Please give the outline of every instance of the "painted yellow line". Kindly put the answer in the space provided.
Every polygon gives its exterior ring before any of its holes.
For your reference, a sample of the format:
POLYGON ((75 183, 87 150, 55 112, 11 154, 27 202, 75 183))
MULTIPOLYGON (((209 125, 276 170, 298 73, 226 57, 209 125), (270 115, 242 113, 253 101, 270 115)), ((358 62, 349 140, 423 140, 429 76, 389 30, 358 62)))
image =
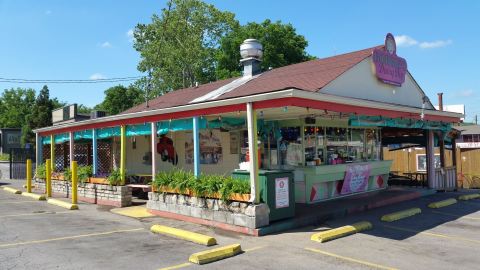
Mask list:
POLYGON ((355 223, 351 225, 344 226, 337 228, 328 230, 313 234, 310 240, 322 243, 332 240, 350 235, 355 234, 362 231, 371 229, 373 226, 370 222, 364 221, 356 223, 355 223))
POLYGON ((189 262, 197 264, 204 264, 209 263, 230 257, 234 256, 242 252, 241 245, 239 244, 234 244, 230 245, 203 251, 192 254, 189 258, 189 262))
POLYGON ((267 246, 259 246, 258 247, 248 248, 250 249, 245 249, 242 251, 246 252, 250 252, 265 248, 267 246))
POLYGON ((182 263, 184 264, 180 264, 176 265, 163 268, 157 270, 171 270, 178 269, 190 266, 193 264, 191 263, 182 263))
POLYGON ((432 211, 432 213, 439 214, 447 216, 455 217, 458 218, 463 219, 480 220, 480 218, 464 216, 455 214, 448 213, 444 212, 436 211, 432 211))
POLYGON ((74 204, 60 200, 56 199, 49 198, 47 201, 50 205, 51 204, 65 208, 71 210, 77 210, 79 209, 77 204, 74 204))
POLYGON ((402 231, 425 235, 440 238, 456 240, 472 243, 480 244, 480 241, 467 238, 459 237, 460 236, 449 235, 438 233, 434 233, 425 231, 421 231, 410 229, 394 226, 386 225, 382 225, 386 228, 402 231))
POLYGON ((8 243, 4 244, 0 244, 0 248, 12 247, 17 246, 33 244, 47 243, 50 242, 66 240, 82 238, 107 235, 128 232, 132 232, 144 230, 144 228, 136 228, 134 229, 130 229, 118 230, 103 232, 87 234, 78 235, 62 237, 48 239, 36 240, 22 242, 8 243))
POLYGON ((46 212, 32 213, 16 214, 6 215, 0 216, 0 218, 8 217, 12 217, 29 216, 39 215, 52 214, 56 214, 73 213, 70 211, 61 211, 59 212, 46 212))
POLYGON ((355 263, 360 264, 374 268, 380 269, 393 270, 397 270, 397 268, 390 267, 365 261, 340 255, 321 250, 313 248, 304 248, 307 250, 325 255, 336 258, 342 260, 355 263))
POLYGON ((480 194, 476 193, 472 194, 467 194, 459 196, 458 199, 464 201, 473 199, 477 199, 480 198, 480 194))
POLYGON ((209 246, 214 245, 217 243, 216 239, 210 236, 192 232, 184 230, 166 226, 160 225, 154 225, 149 229, 154 233, 163 234, 185 240, 204 245, 209 246))
POLYGON ((3 187, 3 191, 4 190, 11 193, 17 194, 21 194, 23 192, 21 191, 20 190, 9 187, 3 187))
POLYGON ((40 201, 17 201, 13 202, 7 201, 9 202, 0 202, 0 205, 10 204, 14 204, 29 203, 37 203, 40 201))
POLYGON ((448 199, 431 203, 429 204, 428 205, 429 208, 440 208, 445 207, 454 204, 458 203, 457 202, 457 200, 453 198, 449 198, 451 199, 448 199))
POLYGON ((388 214, 385 215, 381 217, 381 220, 387 222, 392 222, 401 219, 409 217, 421 213, 421 209, 419 208, 410 208, 412 209, 408 209, 392 213, 388 214))

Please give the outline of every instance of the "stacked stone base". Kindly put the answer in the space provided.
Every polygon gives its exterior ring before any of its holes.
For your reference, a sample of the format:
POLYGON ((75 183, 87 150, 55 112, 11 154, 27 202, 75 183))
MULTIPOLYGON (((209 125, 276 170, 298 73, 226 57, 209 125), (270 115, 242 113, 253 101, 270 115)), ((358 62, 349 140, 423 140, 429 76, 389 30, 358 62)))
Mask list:
MULTIPOLYGON (((102 205, 106 205, 118 207, 124 207, 132 205, 132 189, 127 186, 112 186, 103 184, 78 183, 77 195, 79 201, 102 205)), ((52 180, 52 194, 57 195, 71 197, 71 182, 58 180, 52 180)), ((36 185, 41 191, 45 191, 45 182, 42 180, 36 180, 36 185)))
POLYGON ((245 202, 225 202, 219 199, 202 198, 179 194, 148 192, 149 199, 147 203, 147 209, 152 213, 167 217, 174 218, 217 227, 227 227, 236 231, 252 234, 255 229, 269 225, 269 207, 265 204, 260 204, 256 205, 245 202))

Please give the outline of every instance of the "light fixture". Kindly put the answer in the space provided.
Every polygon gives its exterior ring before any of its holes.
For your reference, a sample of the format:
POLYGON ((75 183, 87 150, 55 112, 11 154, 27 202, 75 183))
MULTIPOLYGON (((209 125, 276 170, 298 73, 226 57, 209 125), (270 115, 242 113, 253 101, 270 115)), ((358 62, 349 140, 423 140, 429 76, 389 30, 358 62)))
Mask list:
POLYGON ((260 117, 263 117, 264 116, 264 112, 262 111, 260 111, 260 117))
POLYGON ((284 112, 287 112, 288 111, 288 107, 286 105, 283 109, 284 112))

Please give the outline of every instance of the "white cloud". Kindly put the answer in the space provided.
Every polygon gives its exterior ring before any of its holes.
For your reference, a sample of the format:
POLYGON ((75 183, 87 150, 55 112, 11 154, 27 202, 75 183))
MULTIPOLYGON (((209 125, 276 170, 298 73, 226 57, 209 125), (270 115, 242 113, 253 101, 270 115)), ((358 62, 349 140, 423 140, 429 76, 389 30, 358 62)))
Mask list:
POLYGON ((413 46, 418 44, 418 41, 414 39, 407 35, 401 35, 399 36, 395 36, 395 39, 397 46, 402 47, 408 47, 413 46))
POLYGON ((52 13, 52 11, 50 10, 46 10, 45 13, 45 15, 51 15, 52 13))
POLYGON ((438 41, 426 42, 421 42, 419 45, 419 47, 423 49, 438 48, 447 46, 451 44, 452 44, 452 40, 436 40, 438 41))
POLYGON ((398 35, 400 36, 395 36, 395 40, 398 47, 406 47, 417 46, 422 49, 430 49, 444 47, 449 45, 453 43, 453 41, 449 39, 449 40, 424 41, 421 42, 407 35, 398 35))
POLYGON ((89 78, 91 80, 96 80, 107 79, 107 77, 100 73, 96 73, 92 74, 89 78))
POLYGON ((102 48, 111 48, 112 46, 110 42, 106 41, 104 42, 100 45, 102 48))
POLYGON ((134 40, 134 31, 133 29, 129 29, 126 33, 127 38, 128 36, 129 42, 133 42, 134 40))
POLYGON ((475 92, 471 89, 465 89, 467 90, 462 90, 455 93, 456 96, 461 97, 465 97, 465 98, 474 96, 475 94, 475 92))

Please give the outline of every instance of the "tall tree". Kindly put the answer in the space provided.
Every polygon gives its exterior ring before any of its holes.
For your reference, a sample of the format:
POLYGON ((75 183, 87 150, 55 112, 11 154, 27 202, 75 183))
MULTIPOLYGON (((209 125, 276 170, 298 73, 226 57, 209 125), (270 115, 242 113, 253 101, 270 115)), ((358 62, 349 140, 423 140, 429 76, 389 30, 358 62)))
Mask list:
POLYGON ((153 15, 151 24, 138 24, 135 29, 134 34, 135 41, 134 46, 141 56, 141 60, 137 68, 143 72, 151 72, 154 88, 161 93, 195 85, 195 83, 204 83, 215 80, 215 58, 220 39, 238 25, 233 13, 220 11, 213 6, 198 0, 169 0, 160 15, 153 15))
POLYGON ((14 89, 5 89, 0 98, 0 127, 7 128, 21 128, 26 121, 26 116, 29 115, 32 108, 35 102, 35 91, 32 89, 24 89, 20 88, 14 89))
POLYGON ((137 88, 132 86, 126 87, 122 85, 111 87, 105 90, 105 98, 103 102, 94 107, 98 110, 103 110, 112 115, 117 114, 145 101, 144 94, 141 90, 137 88))
POLYGON ((240 56, 239 47, 244 40, 250 38, 254 38, 258 40, 262 43, 264 50, 263 59, 261 65, 263 70, 280 67, 313 59, 305 50, 308 45, 308 43, 304 36, 297 34, 295 28, 290 24, 283 24, 281 21, 273 22, 268 19, 261 23, 252 22, 242 26, 239 26, 222 38, 216 59, 217 63, 217 78, 220 79, 237 76, 241 75, 241 69, 239 66, 240 56))
MULTIPOLYGON (((35 139, 32 130, 43 127, 50 126, 52 125, 52 110, 55 109, 55 103, 59 103, 56 99, 52 100, 50 98, 48 86, 45 85, 40 91, 31 109, 31 113, 27 115, 25 124, 22 127, 22 144, 29 143, 34 143, 35 139)), ((61 105, 60 103, 56 106, 61 105)))

